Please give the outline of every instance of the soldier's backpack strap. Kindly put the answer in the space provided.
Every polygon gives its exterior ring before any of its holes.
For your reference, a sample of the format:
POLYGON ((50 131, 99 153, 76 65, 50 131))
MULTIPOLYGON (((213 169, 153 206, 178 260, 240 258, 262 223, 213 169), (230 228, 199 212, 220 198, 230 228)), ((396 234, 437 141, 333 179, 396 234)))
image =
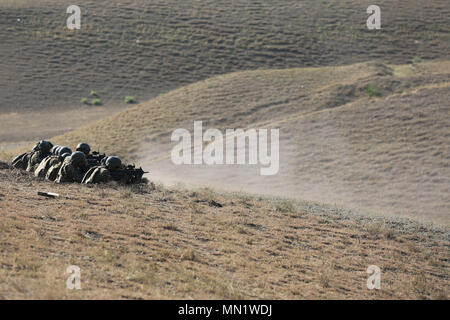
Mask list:
POLYGON ((44 169, 46 169, 46 163, 49 161, 46 159, 44 159, 38 166, 34 172, 34 175, 37 177, 45 177, 46 171, 48 171, 44 169))
POLYGON ((52 166, 51 166, 47 172, 46 176, 45 178, 50 181, 55 181, 57 177, 59 171, 61 167, 61 164, 56 164, 52 166))
POLYGON ((28 152, 22 153, 24 154, 19 155, 13 159, 11 164, 14 168, 18 169, 22 169, 25 170, 27 165, 28 165, 28 157, 29 153, 28 152))
POLYGON ((84 176, 81 183, 84 184, 89 184, 94 183, 95 179, 95 177, 99 172, 100 167, 96 166, 98 167, 93 167, 88 170, 84 176))
POLYGON ((27 170, 29 172, 34 172, 35 168, 37 168, 36 163, 32 163, 36 160, 34 160, 34 156, 38 154, 41 151, 33 151, 29 154, 27 164, 25 170, 27 170))
POLYGON ((54 156, 47 156, 47 157, 43 159, 41 163, 39 163, 39 164, 34 172, 35 176, 38 177, 45 178, 46 174, 49 169, 51 162, 54 158, 54 156))

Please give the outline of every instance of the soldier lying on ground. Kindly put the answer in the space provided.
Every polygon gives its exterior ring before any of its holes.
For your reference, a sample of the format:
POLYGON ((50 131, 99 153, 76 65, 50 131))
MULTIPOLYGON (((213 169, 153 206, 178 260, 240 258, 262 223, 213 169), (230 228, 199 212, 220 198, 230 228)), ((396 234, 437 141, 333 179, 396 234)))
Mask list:
POLYGON ((34 172, 35 176, 38 177, 44 178, 47 174, 49 169, 54 166, 61 164, 66 156, 68 155, 70 156, 72 152, 71 148, 66 147, 62 147, 58 146, 59 147, 53 150, 54 153, 48 156, 44 159, 39 164, 34 172), (65 157, 62 156, 65 155, 65 157))
POLYGON ((53 146, 49 141, 42 140, 37 143, 33 148, 31 152, 27 152, 20 155, 16 157, 12 160, 12 166, 17 169, 20 169, 30 171, 34 171, 36 165, 40 163, 44 158, 50 155, 50 151, 53 146))
POLYGON ((90 146, 86 143, 79 143, 76 148, 76 151, 83 152, 87 158, 89 155, 91 150, 90 146))
POLYGON ((44 140, 39 143, 39 149, 36 151, 32 153, 28 162, 27 169, 25 169, 29 172, 34 172, 35 170, 42 160, 51 154, 50 152, 53 147, 53 144, 48 141, 44 140))
POLYGON ((87 166, 90 168, 101 165, 101 160, 106 159, 106 155, 104 154, 100 154, 99 152, 95 152, 95 151, 91 153, 91 149, 89 145, 86 143, 81 143, 77 145, 76 151, 78 151, 83 152, 86 156, 87 162, 87 166))
POLYGON ((107 157, 105 161, 102 161, 102 165, 89 169, 89 170, 84 177, 82 183, 88 184, 99 183, 103 183, 111 181, 114 181, 125 184, 129 184, 142 182, 142 177, 145 173, 142 168, 136 169, 133 165, 126 166, 122 165, 122 161, 118 157, 110 156, 112 157, 107 157))
POLYGON ((19 169, 26 170, 29 160, 33 153, 39 150, 39 148, 41 141, 39 141, 32 149, 31 151, 27 152, 24 153, 17 156, 12 160, 11 164, 14 168, 19 169))
POLYGON ((88 184, 99 183, 105 183, 113 180, 112 172, 113 172, 121 169, 122 165, 120 158, 114 156, 106 157, 106 161, 102 161, 102 165, 97 166, 90 168, 83 178, 82 183, 88 184))
POLYGON ((63 163, 58 173, 58 175, 55 181, 58 183, 71 182, 77 182, 81 183, 86 172, 86 157, 84 153, 79 151, 75 151, 71 156, 66 158, 63 163))
POLYGON ((55 181, 58 175, 59 171, 63 164, 66 158, 70 158, 71 154, 69 153, 65 153, 60 156, 61 158, 61 160, 57 163, 56 163, 49 167, 45 176, 45 179, 51 181, 55 181))

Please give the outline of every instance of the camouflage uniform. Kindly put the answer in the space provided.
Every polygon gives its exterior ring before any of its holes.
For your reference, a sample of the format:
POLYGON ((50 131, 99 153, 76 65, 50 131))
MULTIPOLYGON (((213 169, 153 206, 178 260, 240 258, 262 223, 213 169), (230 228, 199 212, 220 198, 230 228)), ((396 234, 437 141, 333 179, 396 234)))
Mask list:
POLYGON ((103 165, 93 167, 87 172, 82 182, 87 184, 98 183, 103 183, 108 182, 114 180, 118 181, 117 176, 117 172, 121 169, 122 165, 120 158, 113 156, 106 158, 103 165))
POLYGON ((50 167, 47 172, 45 176, 45 179, 49 181, 55 181, 58 176, 59 171, 62 166, 63 162, 58 162, 50 167))
POLYGON ((37 177, 44 178, 51 167, 60 163, 61 163, 61 159, 60 156, 54 155, 50 155, 41 161, 34 172, 35 176, 37 177))
POLYGON ((40 150, 40 146, 41 142, 40 140, 32 149, 30 152, 27 152, 20 155, 14 158, 11 163, 14 168, 19 169, 26 170, 28 166, 29 161, 34 152, 40 150))
POLYGON ((51 155, 50 152, 38 151, 34 151, 30 156, 27 166, 26 171, 31 172, 35 171, 38 165, 47 157, 51 155))
POLYGON ((113 180, 109 170, 104 166, 98 166, 90 169, 89 170, 84 177, 82 183, 88 184, 105 183, 113 180))
POLYGON ((11 164, 13 168, 19 169, 26 170, 28 165, 29 160, 33 152, 28 152, 20 155, 13 159, 11 164))
POLYGON ((77 182, 81 183, 86 172, 86 171, 84 166, 77 166, 72 163, 70 157, 67 157, 64 161, 59 170, 58 175, 55 181, 58 183, 71 182, 77 182))

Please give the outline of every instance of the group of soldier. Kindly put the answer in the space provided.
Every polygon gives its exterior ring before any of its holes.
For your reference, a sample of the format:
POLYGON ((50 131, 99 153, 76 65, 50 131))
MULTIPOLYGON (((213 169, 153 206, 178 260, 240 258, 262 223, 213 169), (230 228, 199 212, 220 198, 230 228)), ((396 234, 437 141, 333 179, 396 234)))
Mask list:
POLYGON ((74 153, 69 147, 53 145, 50 141, 42 140, 37 143, 31 151, 22 154, 13 159, 12 166, 17 169, 22 169, 30 172, 34 172, 35 176, 59 183, 70 182, 75 182, 88 184, 114 181, 126 183, 136 183, 141 181, 144 172, 141 168, 137 169, 133 166, 127 166, 123 165, 121 159, 115 156, 108 156, 94 152, 91 153, 91 147, 86 143, 79 143, 74 153))

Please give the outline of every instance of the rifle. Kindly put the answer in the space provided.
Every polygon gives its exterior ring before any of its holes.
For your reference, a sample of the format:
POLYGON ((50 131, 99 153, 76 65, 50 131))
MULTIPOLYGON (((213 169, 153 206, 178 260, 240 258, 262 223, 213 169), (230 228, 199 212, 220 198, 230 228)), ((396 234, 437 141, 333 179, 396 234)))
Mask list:
POLYGON ((110 172, 113 179, 113 180, 125 183, 126 184, 132 184, 141 182, 141 180, 144 174, 148 173, 150 172, 145 172, 141 167, 138 169, 133 165, 129 165, 125 167, 125 168, 110 172))
POLYGON ((92 167, 97 166, 101 164, 102 160, 106 158, 106 154, 100 154, 100 152, 98 151, 93 151, 87 158, 87 163, 88 167, 92 167))

